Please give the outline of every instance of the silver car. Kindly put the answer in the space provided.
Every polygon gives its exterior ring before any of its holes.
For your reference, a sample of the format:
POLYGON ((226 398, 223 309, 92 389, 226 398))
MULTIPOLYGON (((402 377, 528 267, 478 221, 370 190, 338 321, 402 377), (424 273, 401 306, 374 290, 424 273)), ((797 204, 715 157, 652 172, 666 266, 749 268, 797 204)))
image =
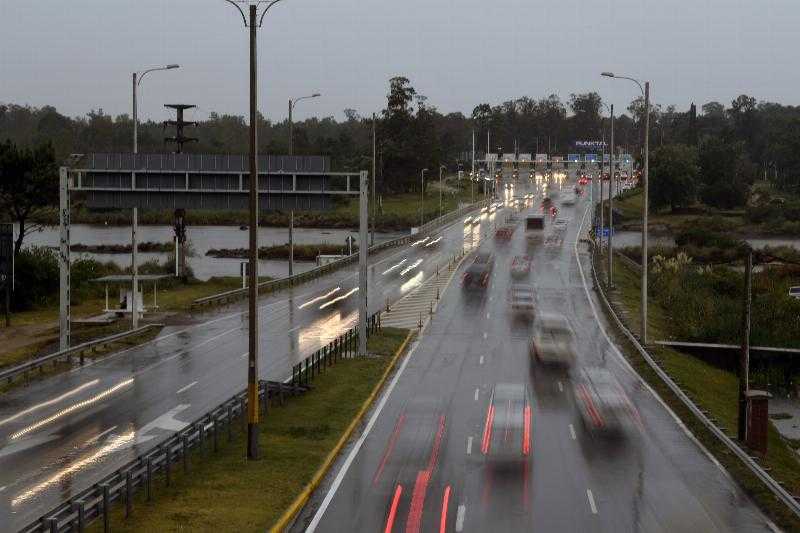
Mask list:
POLYGON ((533 325, 533 332, 530 349, 531 356, 540 364, 570 368, 575 360, 575 342, 574 333, 567 320, 562 315, 546 313, 538 315, 535 319, 533 325))

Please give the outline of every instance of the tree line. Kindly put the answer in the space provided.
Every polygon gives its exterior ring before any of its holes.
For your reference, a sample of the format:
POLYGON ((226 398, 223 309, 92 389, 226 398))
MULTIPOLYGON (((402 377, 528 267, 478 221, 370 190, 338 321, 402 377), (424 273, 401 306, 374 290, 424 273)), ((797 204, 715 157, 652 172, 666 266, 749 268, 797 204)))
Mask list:
MULTIPOLYGON (((442 114, 405 76, 390 78, 385 108, 377 115, 377 181, 380 192, 389 193, 419 190, 419 169, 445 166, 451 171, 470 168, 473 131, 479 159, 485 151, 488 130, 491 152, 513 152, 515 145, 520 153, 566 153, 575 151, 575 140, 609 140, 608 108, 597 92, 571 94, 564 100, 554 94, 537 99, 525 96, 497 104, 479 103, 468 116, 460 112, 442 114)), ((656 203, 678 205, 698 197, 712 205, 731 206, 741 204, 749 186, 757 178, 766 178, 782 191, 797 191, 800 186, 800 107, 757 101, 752 96, 740 95, 728 107, 716 101, 703 104, 699 114, 693 104, 685 111, 673 106, 653 105, 650 118, 651 150, 664 148, 663 157, 690 161, 677 175, 668 165, 661 170, 655 158, 651 182, 656 203), (679 191, 670 185, 670 179, 686 181, 679 191)), ((99 109, 80 117, 67 117, 49 105, 39 108, 8 103, 0 105, 0 139, 4 156, 0 177, 0 212, 14 212, 14 217, 30 217, 30 208, 19 209, 19 194, 30 196, 31 176, 47 174, 46 182, 35 182, 41 201, 54 205, 57 180, 54 164, 72 153, 131 151, 133 124, 129 115, 110 116, 99 109)), ((329 155, 334 169, 352 171, 371 168, 372 140, 372 116, 361 116, 355 109, 346 109, 344 121, 329 117, 304 119, 294 125, 294 153, 329 155)), ((186 150, 197 153, 247 153, 249 128, 243 116, 212 113, 189 132, 199 141, 185 146, 186 150)), ((641 159, 644 117, 643 99, 637 98, 615 118, 615 140, 620 149, 641 159)), ((259 152, 279 154, 288 153, 288 121, 270 121, 259 115, 259 152)), ((159 122, 147 121, 139 125, 139 152, 166 152, 163 139, 168 133, 159 122)))

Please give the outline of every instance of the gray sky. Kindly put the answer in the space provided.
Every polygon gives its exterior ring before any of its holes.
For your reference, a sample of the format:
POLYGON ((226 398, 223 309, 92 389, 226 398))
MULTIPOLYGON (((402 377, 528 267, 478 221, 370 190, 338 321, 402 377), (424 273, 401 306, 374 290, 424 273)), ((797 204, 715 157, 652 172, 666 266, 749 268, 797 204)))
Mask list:
MULTIPOLYGON (((260 110, 271 119, 285 119, 287 98, 321 91, 323 98, 299 103, 295 116, 336 115, 351 106, 365 116, 384 106, 389 76, 403 75, 442 112, 461 111, 467 114, 481 101, 493 104, 524 95, 538 98, 554 92, 566 100, 570 92, 594 91, 623 109, 639 91, 632 83, 599 77, 603 69, 652 81, 653 102, 686 108, 691 100, 699 104, 715 99, 727 105, 737 94, 746 93, 765 100, 797 105, 799 81, 797 29, 800 25, 800 3, 796 0, 481 0, 284 0, 270 10, 259 33, 260 110)), ((130 113, 131 71, 173 62, 181 64, 180 70, 148 74, 140 90, 140 117, 165 120, 164 103, 197 103, 196 118, 205 118, 210 111, 247 115, 247 33, 236 10, 222 0, 0 0, 0 102, 56 106, 63 114, 80 115, 98 107, 111 114, 130 113)))

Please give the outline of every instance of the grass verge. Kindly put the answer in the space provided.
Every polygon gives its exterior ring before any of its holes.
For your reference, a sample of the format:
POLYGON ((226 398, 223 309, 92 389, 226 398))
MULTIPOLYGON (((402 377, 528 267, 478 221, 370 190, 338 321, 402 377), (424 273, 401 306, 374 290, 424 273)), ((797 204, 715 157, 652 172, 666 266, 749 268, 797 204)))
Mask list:
MULTIPOLYGON (((611 332, 627 359, 637 371, 681 419, 702 444, 708 449, 776 524, 788 531, 800 531, 800 520, 779 501, 746 466, 695 417, 661 380, 626 337, 614 328, 611 332)), ((738 414, 738 378, 731 373, 719 369, 691 356, 660 346, 649 346, 650 353, 663 364, 663 368, 682 388, 698 407, 707 411, 729 435, 735 434, 738 414)), ((792 444, 783 439, 770 422, 767 455, 757 461, 792 494, 800 494, 800 462, 792 444)), ((640 330, 640 275, 623 262, 617 262, 614 271, 615 288, 608 296, 614 306, 622 312, 621 318, 633 332, 640 330)), ((648 315, 648 334, 651 339, 660 339, 669 334, 671 317, 668 311, 654 302, 649 300, 648 315)), ((600 270, 598 275, 605 280, 605 270, 600 270)))
MULTIPOLYGON (((153 500, 147 503, 141 490, 135 497, 133 514, 125 520, 123 506, 115 505, 111 518, 112 530, 121 532, 148 531, 264 531, 274 524, 310 481, 383 375, 393 356, 407 335, 407 330, 386 328, 369 339, 368 348, 377 357, 346 359, 336 364, 314 379, 312 391, 302 396, 289 399, 284 407, 272 408, 259 426, 263 459, 249 463, 245 458, 246 434, 237 431, 231 443, 221 438, 218 452, 195 450, 190 457, 190 475, 184 475, 181 469, 175 467, 171 485, 166 487, 162 479, 154 480, 153 500)), ((102 529, 102 522, 95 522, 89 529, 96 532, 102 529)))

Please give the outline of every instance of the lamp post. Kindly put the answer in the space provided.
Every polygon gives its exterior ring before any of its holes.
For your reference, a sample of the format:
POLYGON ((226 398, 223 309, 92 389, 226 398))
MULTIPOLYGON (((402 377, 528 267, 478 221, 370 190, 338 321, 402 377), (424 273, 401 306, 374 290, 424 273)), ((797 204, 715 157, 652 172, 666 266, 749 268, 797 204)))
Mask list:
POLYGON ((424 202, 425 182, 424 180, 425 174, 428 170, 427 168, 421 170, 421 188, 420 219, 420 232, 424 221, 424 202))
POLYGON ((248 430, 247 443, 247 457, 251 460, 259 459, 258 425, 259 421, 258 366, 258 307, 257 303, 258 291, 258 245, 257 241, 258 221, 258 180, 257 157, 257 30, 261 25, 268 10, 281 0, 274 0, 263 2, 255 0, 224 0, 237 9, 249 31, 249 76, 250 80, 249 95, 250 118, 249 153, 249 231, 248 340, 248 355, 247 426, 248 430), (248 6, 247 17, 240 4, 248 6), (258 9, 262 8, 260 15, 258 9))
POLYGON ((135 71, 132 75, 132 104, 133 126, 133 152, 134 154, 138 153, 138 120, 137 109, 138 105, 137 98, 137 88, 146 74, 156 71, 176 69, 179 68, 179 64, 169 64, 162 67, 152 68, 144 71, 140 74, 135 71))
POLYGON ((446 169, 445 165, 440 165, 439 170, 439 216, 440 218, 443 214, 442 195, 442 171, 446 169))
POLYGON ((293 155, 293 121, 292 119, 293 109, 299 101, 306 99, 316 98, 321 96, 320 92, 305 96, 294 99, 294 100, 290 98, 288 101, 288 106, 289 138, 289 156, 293 155))
POLYGON ((644 170, 642 183, 643 189, 642 224, 642 269, 641 292, 641 340, 645 345, 647 342, 647 299, 648 291, 647 284, 648 262, 648 189, 649 167, 649 126, 650 104, 650 85, 648 81, 644 81, 644 88, 640 81, 630 77, 616 75, 611 72, 603 72, 601 76, 628 80, 634 82, 640 89, 644 98, 645 108, 645 116, 644 135, 645 139, 644 162, 644 170))
MULTIPOLYGON (((288 102, 289 141, 289 155, 293 157, 293 118, 292 120, 293 109, 300 100, 320 97, 320 93, 314 93, 314 94, 298 98, 294 100, 290 98, 288 102)), ((293 276, 293 208, 290 212, 289 241, 289 251, 290 255, 289 262, 289 276, 293 276)))

